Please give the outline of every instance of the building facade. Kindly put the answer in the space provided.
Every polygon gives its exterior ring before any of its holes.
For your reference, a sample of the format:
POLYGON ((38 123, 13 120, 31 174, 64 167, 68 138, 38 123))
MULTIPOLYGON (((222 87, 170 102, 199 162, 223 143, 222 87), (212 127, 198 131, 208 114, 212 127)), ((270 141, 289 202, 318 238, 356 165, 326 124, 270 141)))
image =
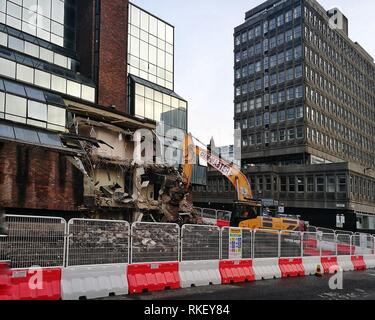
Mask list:
MULTIPOLYGON (((174 92, 174 28, 169 24, 125 0, 0 0, 0 207, 5 207, 7 213, 49 215, 58 215, 66 218, 83 216, 115 218, 131 220, 137 219, 150 212, 168 214, 174 210, 167 200, 160 200, 160 195, 167 197, 170 188, 176 181, 178 174, 167 161, 157 166, 135 163, 133 152, 140 142, 134 137, 138 129, 146 129, 156 133, 158 122, 164 122, 163 137, 166 145, 173 145, 177 137, 181 142, 184 136, 174 129, 187 130, 187 102, 174 92)), ((177 146, 170 157, 182 151, 177 146)))
MULTIPOLYGON (((234 114, 235 128, 242 130, 242 168, 248 175, 257 197, 276 199, 285 206, 286 213, 299 214, 310 222, 324 227, 337 228, 336 222, 339 216, 345 216, 344 228, 351 230, 375 228, 375 166, 374 145, 375 65, 373 59, 359 44, 352 41, 348 35, 349 22, 338 9, 327 11, 316 0, 287 0, 277 1, 269 0, 247 12, 245 21, 234 30, 234 114)), ((221 183, 209 178, 209 182, 219 187, 221 183)))

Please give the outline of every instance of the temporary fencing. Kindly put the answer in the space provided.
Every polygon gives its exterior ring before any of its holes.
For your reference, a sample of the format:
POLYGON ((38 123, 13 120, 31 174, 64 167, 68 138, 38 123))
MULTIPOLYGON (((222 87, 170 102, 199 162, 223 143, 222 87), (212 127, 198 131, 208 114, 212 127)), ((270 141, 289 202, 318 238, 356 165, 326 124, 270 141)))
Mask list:
POLYGON ((132 224, 131 229, 131 265, 128 266, 128 280, 130 293, 140 293, 148 291, 160 291, 168 289, 175 289, 180 288, 179 265, 179 249, 180 229, 177 224, 165 223, 151 223, 137 222, 132 224))
POLYGON ((6 220, 8 228, 8 237, 0 237, 0 260, 10 260, 10 266, 9 292, 10 299, 19 300, 57 300, 61 299, 61 270, 65 263, 66 241, 65 233, 66 229, 66 222, 63 218, 51 217, 25 216, 7 215, 6 220))
POLYGON ((181 286, 184 288, 194 286, 201 286, 213 284, 221 284, 221 278, 219 270, 220 250, 220 229, 216 226, 190 225, 184 225, 181 230, 181 255, 180 270, 181 286))
POLYGON ((73 219, 68 222, 67 237, 67 252, 66 267, 62 271, 62 299, 67 300, 91 299, 113 295, 123 295, 128 293, 127 272, 127 265, 129 261, 129 249, 130 227, 129 223, 125 221, 105 220, 77 219, 73 219))
MULTIPOLYGON (((281 231, 224 227, 220 228, 215 225, 185 225, 181 227, 176 224, 152 223, 136 222, 131 225, 124 221, 107 220, 73 219, 67 224, 63 218, 24 216, 7 216, 9 236, 0 238, 0 261, 9 260, 10 270, 5 263, 0 263, 0 299, 91 299, 115 295, 210 285, 228 284, 248 281, 315 274, 319 266, 327 273, 337 271, 340 266, 344 271, 365 269, 375 267, 374 237, 366 234, 354 234, 347 232, 336 232, 322 228, 309 228, 310 232, 281 231), (40 277, 42 281, 41 289, 32 285, 34 280, 40 277)), ((227 212, 214 210, 217 218, 229 219, 227 212)), ((201 209, 202 216, 209 213, 201 209)))
POLYGON ((249 229, 224 227, 221 231, 221 249, 222 255, 220 263, 220 272, 222 280, 222 283, 226 284, 231 283, 236 283, 248 281, 254 281, 255 277, 252 265, 252 231, 249 229))

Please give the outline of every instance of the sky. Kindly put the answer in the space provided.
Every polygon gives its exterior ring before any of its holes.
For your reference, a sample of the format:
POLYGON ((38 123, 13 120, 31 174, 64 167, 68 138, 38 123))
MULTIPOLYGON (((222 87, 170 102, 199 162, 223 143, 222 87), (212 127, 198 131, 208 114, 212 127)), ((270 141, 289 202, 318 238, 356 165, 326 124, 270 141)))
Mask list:
MULTIPOLYGON (((234 126, 233 122, 234 110, 233 101, 234 97, 233 90, 234 75, 233 70, 233 38, 234 28, 244 22, 245 12, 262 3, 265 0, 132 0, 130 1, 175 26, 175 91, 189 102, 189 131, 197 138, 207 144, 213 136, 217 146, 233 144, 234 126)), ((320 4, 327 9, 338 7, 349 18, 349 35, 352 40, 357 42, 375 58, 375 41, 374 37, 375 21, 373 14, 375 10, 375 0, 319 0, 320 4)))

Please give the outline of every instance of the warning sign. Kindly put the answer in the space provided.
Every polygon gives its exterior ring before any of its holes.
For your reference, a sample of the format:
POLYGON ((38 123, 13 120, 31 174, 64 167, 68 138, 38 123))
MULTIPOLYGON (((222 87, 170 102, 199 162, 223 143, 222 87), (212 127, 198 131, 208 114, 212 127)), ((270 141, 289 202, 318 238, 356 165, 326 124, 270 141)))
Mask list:
POLYGON ((238 260, 242 259, 242 230, 240 229, 236 229, 230 228, 229 233, 229 259, 232 260, 238 260))

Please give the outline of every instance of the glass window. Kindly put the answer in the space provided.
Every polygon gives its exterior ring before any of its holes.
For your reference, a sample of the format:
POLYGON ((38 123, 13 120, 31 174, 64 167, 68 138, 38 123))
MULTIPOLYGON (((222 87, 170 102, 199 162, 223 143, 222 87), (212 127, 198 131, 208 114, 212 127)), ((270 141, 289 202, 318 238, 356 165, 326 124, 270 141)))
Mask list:
POLYGON ((296 190, 296 183, 295 178, 294 176, 290 176, 289 178, 288 176, 289 192, 295 192, 296 190))
POLYGON ((26 41, 25 44, 25 53, 32 56, 39 58, 39 47, 31 43, 26 41))
POLYGON ((4 92, 0 92, 0 112, 4 112, 5 110, 5 94, 4 92))
POLYGON ((12 61, 7 60, 2 58, 0 58, 0 74, 1 74, 8 77, 15 78, 16 74, 16 63, 12 61))
POLYGON ((325 189, 324 176, 317 176, 316 179, 316 186, 317 190, 315 191, 320 192, 325 192, 325 189))
POLYGON ((49 105, 48 108, 48 122, 59 126, 65 126, 66 116, 66 110, 63 108, 61 108, 49 105))
POLYGON ((10 36, 9 37, 9 48, 13 49, 17 51, 24 52, 24 41, 14 37, 10 36))
POLYGON ((305 192, 305 180, 303 176, 298 176, 297 179, 298 188, 298 192, 305 192))
POLYGON ((26 82, 30 83, 34 83, 34 69, 30 67, 25 66, 20 64, 17 64, 17 80, 25 81, 26 82))
POLYGON ((342 193, 346 193, 347 191, 347 181, 346 176, 343 175, 341 176, 336 177, 338 178, 338 192, 342 193))
POLYGON ((27 99, 23 98, 9 94, 6 94, 6 113, 26 118, 26 105, 27 99))
POLYGON ((307 179, 307 192, 314 192, 315 188, 314 187, 314 177, 312 176, 308 176, 307 179))
POLYGON ((27 96, 28 97, 37 100, 41 101, 45 101, 45 98, 43 92, 39 90, 34 89, 29 87, 25 87, 26 92, 27 96))
POLYGON ((330 193, 335 193, 336 191, 336 181, 335 176, 328 176, 327 179, 327 192, 330 193))
POLYGON ((47 121, 47 105, 37 102, 30 100, 28 102, 28 117, 39 120, 43 121, 47 121))
POLYGON ((67 94, 70 95, 77 97, 81 97, 81 85, 78 83, 68 80, 67 83, 67 94))
POLYGON ((4 81, 5 89, 8 93, 13 93, 18 95, 25 96, 25 90, 24 86, 17 83, 8 81, 4 81))
POLYGON ((95 100, 95 88, 89 86, 83 85, 82 86, 82 94, 81 98, 88 101, 94 102, 95 100))
POLYGON ((67 80, 61 77, 60 77, 53 75, 52 76, 52 84, 51 89, 62 93, 66 93, 66 82, 67 80))
POLYGON ((295 139, 295 129, 293 128, 289 129, 288 130, 288 140, 290 140, 290 141, 295 139))
POLYGON ((49 89, 50 89, 51 83, 51 76, 50 74, 39 70, 35 70, 35 84, 42 87, 49 89))

